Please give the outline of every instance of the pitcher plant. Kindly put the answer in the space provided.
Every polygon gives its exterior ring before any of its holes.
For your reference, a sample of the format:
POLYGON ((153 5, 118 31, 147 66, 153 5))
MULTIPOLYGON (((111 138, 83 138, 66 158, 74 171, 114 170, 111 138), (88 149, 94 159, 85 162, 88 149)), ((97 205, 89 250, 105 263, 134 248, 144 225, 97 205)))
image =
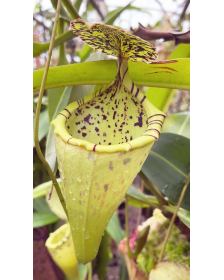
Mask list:
POLYGON ((70 23, 72 31, 93 48, 104 53, 117 57, 117 74, 112 82, 84 98, 67 106, 52 122, 55 128, 56 150, 60 176, 63 182, 63 193, 65 200, 77 259, 84 264, 90 262, 96 257, 102 236, 109 221, 136 176, 140 170, 150 151, 154 142, 158 140, 165 115, 152 105, 146 97, 130 79, 128 71, 128 60, 136 62, 149 63, 157 58, 157 53, 155 47, 138 37, 113 27, 102 24, 90 24, 80 19, 76 19, 70 23))

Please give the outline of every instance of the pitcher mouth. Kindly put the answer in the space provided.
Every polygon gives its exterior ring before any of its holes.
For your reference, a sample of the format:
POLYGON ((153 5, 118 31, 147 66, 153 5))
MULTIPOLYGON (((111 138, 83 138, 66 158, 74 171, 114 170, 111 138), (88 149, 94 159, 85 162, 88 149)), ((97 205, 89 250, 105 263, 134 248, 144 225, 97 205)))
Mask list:
POLYGON ((50 123, 55 126, 55 134, 60 136, 64 142, 74 146, 80 146, 85 148, 86 150, 91 151, 103 153, 112 153, 116 152, 127 151, 141 147, 158 140, 161 130, 164 119, 166 116, 155 107, 139 90, 132 82, 132 93, 142 105, 146 114, 146 120, 145 130, 138 136, 132 140, 126 141, 126 143, 114 144, 113 143, 105 144, 93 143, 89 141, 82 139, 74 137, 69 133, 68 128, 68 122, 75 112, 79 108, 83 105, 91 101, 96 97, 100 95, 103 90, 101 89, 78 101, 70 104, 64 109, 60 112, 56 119, 50 123))
POLYGON ((51 249, 55 249, 61 247, 59 246, 63 246, 64 243, 68 241, 68 238, 70 234, 70 228, 68 224, 66 224, 58 228, 53 234, 52 232, 46 242, 46 247, 47 247, 51 249))

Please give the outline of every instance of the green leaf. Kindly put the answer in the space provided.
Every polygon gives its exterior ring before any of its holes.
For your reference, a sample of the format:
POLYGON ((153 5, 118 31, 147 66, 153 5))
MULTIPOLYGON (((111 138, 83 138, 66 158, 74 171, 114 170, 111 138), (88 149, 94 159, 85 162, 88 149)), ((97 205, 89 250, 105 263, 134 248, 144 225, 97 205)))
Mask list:
POLYGON ((33 213, 33 228, 41 227, 43 226, 57 222, 59 219, 52 213, 33 213))
POLYGON ((70 0, 62 0, 62 2, 64 5, 66 9, 72 18, 72 19, 81 18, 76 9, 75 6, 74 7, 70 0))
POLYGON ((121 227, 119 219, 117 215, 118 214, 114 214, 110 220, 106 229, 107 232, 111 237, 117 244, 117 246, 124 237, 125 239, 125 233, 123 229, 121 227))
MULTIPOLYGON (((116 243, 117 245, 119 244, 121 240, 125 238, 125 233, 123 229, 121 227, 119 219, 117 215, 118 214, 114 214, 111 219, 106 229, 107 232, 110 236, 116 243)), ((119 280, 126 280, 128 279, 128 275, 124 257, 120 252, 119 255, 121 260, 120 271, 119 277, 120 276, 119 280)))
POLYGON ((83 62, 88 58, 90 54, 93 50, 88 44, 84 43, 84 45, 80 53, 80 58, 82 63, 83 62))
POLYGON ((35 210, 36 211, 40 213, 42 212, 46 213, 49 212, 47 213, 52 213, 45 199, 46 198, 41 197, 39 198, 37 198, 33 200, 33 207, 35 210))
MULTIPOLYGON (((72 19, 68 14, 64 8, 62 4, 61 6, 60 11, 60 17, 64 19, 69 22, 73 20, 72 19)), ((51 0, 52 5, 54 8, 56 12, 58 0, 51 0)))
MULTIPOLYGON (((190 169, 190 139, 187 138, 180 135, 165 132, 160 135, 159 141, 155 142, 150 153, 145 162, 142 168, 142 172, 165 194, 173 203, 177 204, 179 197, 184 185, 184 181, 185 181, 189 173, 190 169)), ((181 205, 182 208, 189 210, 190 206, 190 187, 188 187, 181 205)))
POLYGON ((52 121, 55 113, 55 111, 58 105, 61 100, 61 98, 65 90, 65 87, 61 87, 59 88, 49 89, 48 92, 48 107, 49 120, 52 121))
POLYGON ((190 113, 188 112, 183 112, 185 113, 181 113, 173 114, 166 118, 163 124, 162 131, 163 132, 168 132, 177 134, 190 138, 190 113))
POLYGON ((78 268, 79 272, 80 280, 85 280, 88 272, 88 264, 85 265, 79 262, 78 263, 78 268))
POLYGON ((189 228, 190 228, 190 211, 188 211, 184 209, 180 208, 178 211, 178 216, 185 225, 189 228))
MULTIPOLYGON (((88 62, 50 68, 49 67, 48 77, 46 82, 45 89, 74 85, 93 84, 102 84, 104 85, 110 83, 116 75, 116 61, 112 60, 105 60, 103 61, 88 62)), ((189 73, 190 59, 177 59, 177 60, 169 62, 165 64, 146 64, 138 62, 129 62, 129 74, 131 79, 136 85, 155 86, 184 89, 189 89, 190 84, 189 73), (173 70, 167 70, 163 67, 169 68, 173 70)), ((33 72, 33 81, 34 91, 38 91, 40 88, 44 70, 42 69, 33 72)))
MULTIPOLYGON (((58 104, 61 100, 61 96, 62 96, 65 89, 65 87, 60 87, 62 88, 50 89, 48 92, 48 110, 50 122, 52 120, 56 110, 58 106, 58 104)), ((69 64, 66 57, 65 44, 61 44, 59 47, 59 57, 58 66, 65 65, 69 64)), ((58 24, 57 35, 60 36, 64 31, 65 23, 63 19, 59 18, 58 24)), ((57 0, 53 0, 56 1, 57 3, 57 0)))
MULTIPOLYGON (((51 125, 48 133, 46 147, 45 158, 49 164, 52 170, 54 170, 54 168, 56 160, 55 140, 54 133, 54 127, 51 125)), ((53 119, 57 116, 60 111, 67 106, 71 93, 72 89, 72 87, 66 87, 57 104, 57 106, 54 113, 53 119)))
POLYGON ((77 11, 79 11, 81 5, 83 0, 76 0, 74 6, 77 11))
MULTIPOLYGON (((45 137, 48 131, 49 127, 49 119, 47 110, 45 110, 40 113, 39 122, 39 138, 38 138, 40 142, 44 137, 45 137)), ((35 147, 34 138, 34 129, 35 117, 33 117, 33 147, 35 147)))
POLYGON ((126 195, 127 195, 128 199, 128 203, 133 206, 137 207, 144 208, 150 207, 150 205, 147 199, 144 194, 139 191, 136 187, 132 186, 131 186, 128 191, 126 195))
POLYGON ((168 59, 184 58, 189 58, 190 56, 190 44, 179 44, 172 53, 169 57, 168 59))
POLYGON ((94 85, 81 85, 77 86, 73 86, 70 97, 68 103, 69 104, 76 101, 81 99, 90 94, 94 91, 94 85))
MULTIPOLYGON (((34 42, 33 45, 33 57, 36 57, 40 55, 40 54, 45 52, 48 51, 50 43, 51 42, 42 43, 38 43, 34 42)), ((77 36, 70 30, 59 36, 55 39, 54 46, 54 48, 67 41, 77 36)))
MULTIPOLYGON (((176 91, 170 88, 164 89, 166 88, 157 87, 159 88, 149 88, 147 92, 146 93, 146 97, 159 109, 164 112, 167 110, 174 95, 175 92, 176 91)), ((190 54, 190 44, 179 44, 173 52, 168 58, 169 60, 173 59, 184 58, 189 58, 190 54)))
MULTIPOLYGON (((43 183, 39 185, 33 189, 33 199, 40 198, 40 197, 44 197, 46 194, 48 188, 52 185, 52 181, 48 181, 48 182, 43 183)), ((57 179, 58 182, 62 181, 60 180, 62 179, 57 179)))
POLYGON ((104 280, 107 272, 107 267, 109 259, 109 236, 107 232, 105 231, 104 235, 102 238, 102 240, 99 249, 97 257, 97 266, 96 270, 98 275, 99 280, 104 280))

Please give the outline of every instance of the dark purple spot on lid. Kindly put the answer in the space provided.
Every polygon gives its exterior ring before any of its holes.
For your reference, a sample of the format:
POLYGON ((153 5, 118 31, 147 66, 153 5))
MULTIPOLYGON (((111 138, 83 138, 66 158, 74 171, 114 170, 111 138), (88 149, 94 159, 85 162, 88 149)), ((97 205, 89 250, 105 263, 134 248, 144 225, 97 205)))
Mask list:
POLYGON ((79 130, 76 132, 81 133, 81 131, 79 130))
POLYGON ((84 130, 82 129, 86 129, 86 127, 84 125, 81 129, 84 130))
POLYGON ((84 137, 88 134, 83 132, 82 135, 84 137))
POLYGON ((70 129, 70 126, 67 126, 68 129, 70 129))
POLYGON ((109 128, 112 126, 108 125, 108 129, 109 128))
POLYGON ((97 109, 100 109, 100 106, 98 105, 94 107, 97 109))
POLYGON ((108 145, 111 145, 111 143, 108 143, 108 145))
POLYGON ((99 128, 97 127, 95 127, 95 131, 98 132, 99 130, 99 128))
POLYGON ((107 117, 106 115, 102 115, 104 121, 105 119, 106 121, 107 117))
POLYGON ((104 131, 103 136, 106 137, 106 133, 104 131))

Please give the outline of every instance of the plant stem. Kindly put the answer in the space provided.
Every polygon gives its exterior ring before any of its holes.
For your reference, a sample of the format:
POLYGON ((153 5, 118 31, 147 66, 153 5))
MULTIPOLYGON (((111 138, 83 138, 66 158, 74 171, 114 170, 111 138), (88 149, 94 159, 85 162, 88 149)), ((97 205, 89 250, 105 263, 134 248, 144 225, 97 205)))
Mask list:
POLYGON ((47 170, 50 177, 53 182, 53 184, 55 187, 60 201, 65 212, 68 218, 68 216, 66 206, 63 195, 62 194, 60 188, 54 175, 48 163, 45 159, 40 148, 38 136, 39 126, 39 122, 40 112, 43 94, 44 94, 44 90, 48 72, 53 48, 56 32, 60 9, 62 0, 59 0, 58 3, 57 8, 54 25, 53 28, 51 40, 46 64, 42 81, 37 104, 34 131, 34 140, 37 153, 40 159, 47 170))
POLYGON ((92 280, 92 262, 90 262, 89 265, 88 276, 88 280, 92 280))
MULTIPOLYGON (((141 222, 142 208, 140 207, 137 219, 136 228, 138 227, 141 222)), ((144 192, 144 182, 141 178, 141 183, 140 184, 141 188, 141 192, 144 192)))
MULTIPOLYGON (((48 200, 50 200, 52 195, 53 189, 53 185, 54 187, 53 181, 52 184, 49 195, 48 200)), ((54 176, 56 176, 56 174, 58 166, 57 161, 55 163, 54 172, 54 176)))
MULTIPOLYGON (((54 48, 71 39, 75 37, 78 37, 70 30, 57 37, 54 42, 54 48)), ((34 46, 36 45, 39 47, 37 48, 34 47, 33 52, 33 57, 37 57, 38 56, 42 53, 46 52, 48 50, 50 43, 51 42, 41 43, 35 43, 34 41, 34 46)))
POLYGON ((145 185, 152 193, 157 199, 159 203, 160 206, 165 205, 169 204, 167 202, 161 193, 154 185, 149 179, 149 178, 145 176, 145 174, 141 171, 140 170, 139 174, 138 174, 145 183, 145 185))
POLYGON ((163 243, 162 250, 161 250, 159 258, 158 263, 162 260, 166 245, 174 223, 175 218, 176 218, 179 208, 183 199, 185 193, 189 184, 190 180, 190 175, 189 173, 187 180, 186 178, 185 184, 183 188, 177 205, 174 213, 172 218, 168 229, 163 243))
POLYGON ((62 0, 63 3, 65 7, 73 19, 80 18, 81 18, 77 11, 76 10, 76 9, 70 1, 71 0, 62 0))
POLYGON ((130 248, 129 245, 129 226, 128 211, 128 199, 126 196, 125 203, 125 224, 126 236, 127 242, 126 240, 127 249, 129 257, 134 258, 135 256, 136 255, 132 253, 130 248))

